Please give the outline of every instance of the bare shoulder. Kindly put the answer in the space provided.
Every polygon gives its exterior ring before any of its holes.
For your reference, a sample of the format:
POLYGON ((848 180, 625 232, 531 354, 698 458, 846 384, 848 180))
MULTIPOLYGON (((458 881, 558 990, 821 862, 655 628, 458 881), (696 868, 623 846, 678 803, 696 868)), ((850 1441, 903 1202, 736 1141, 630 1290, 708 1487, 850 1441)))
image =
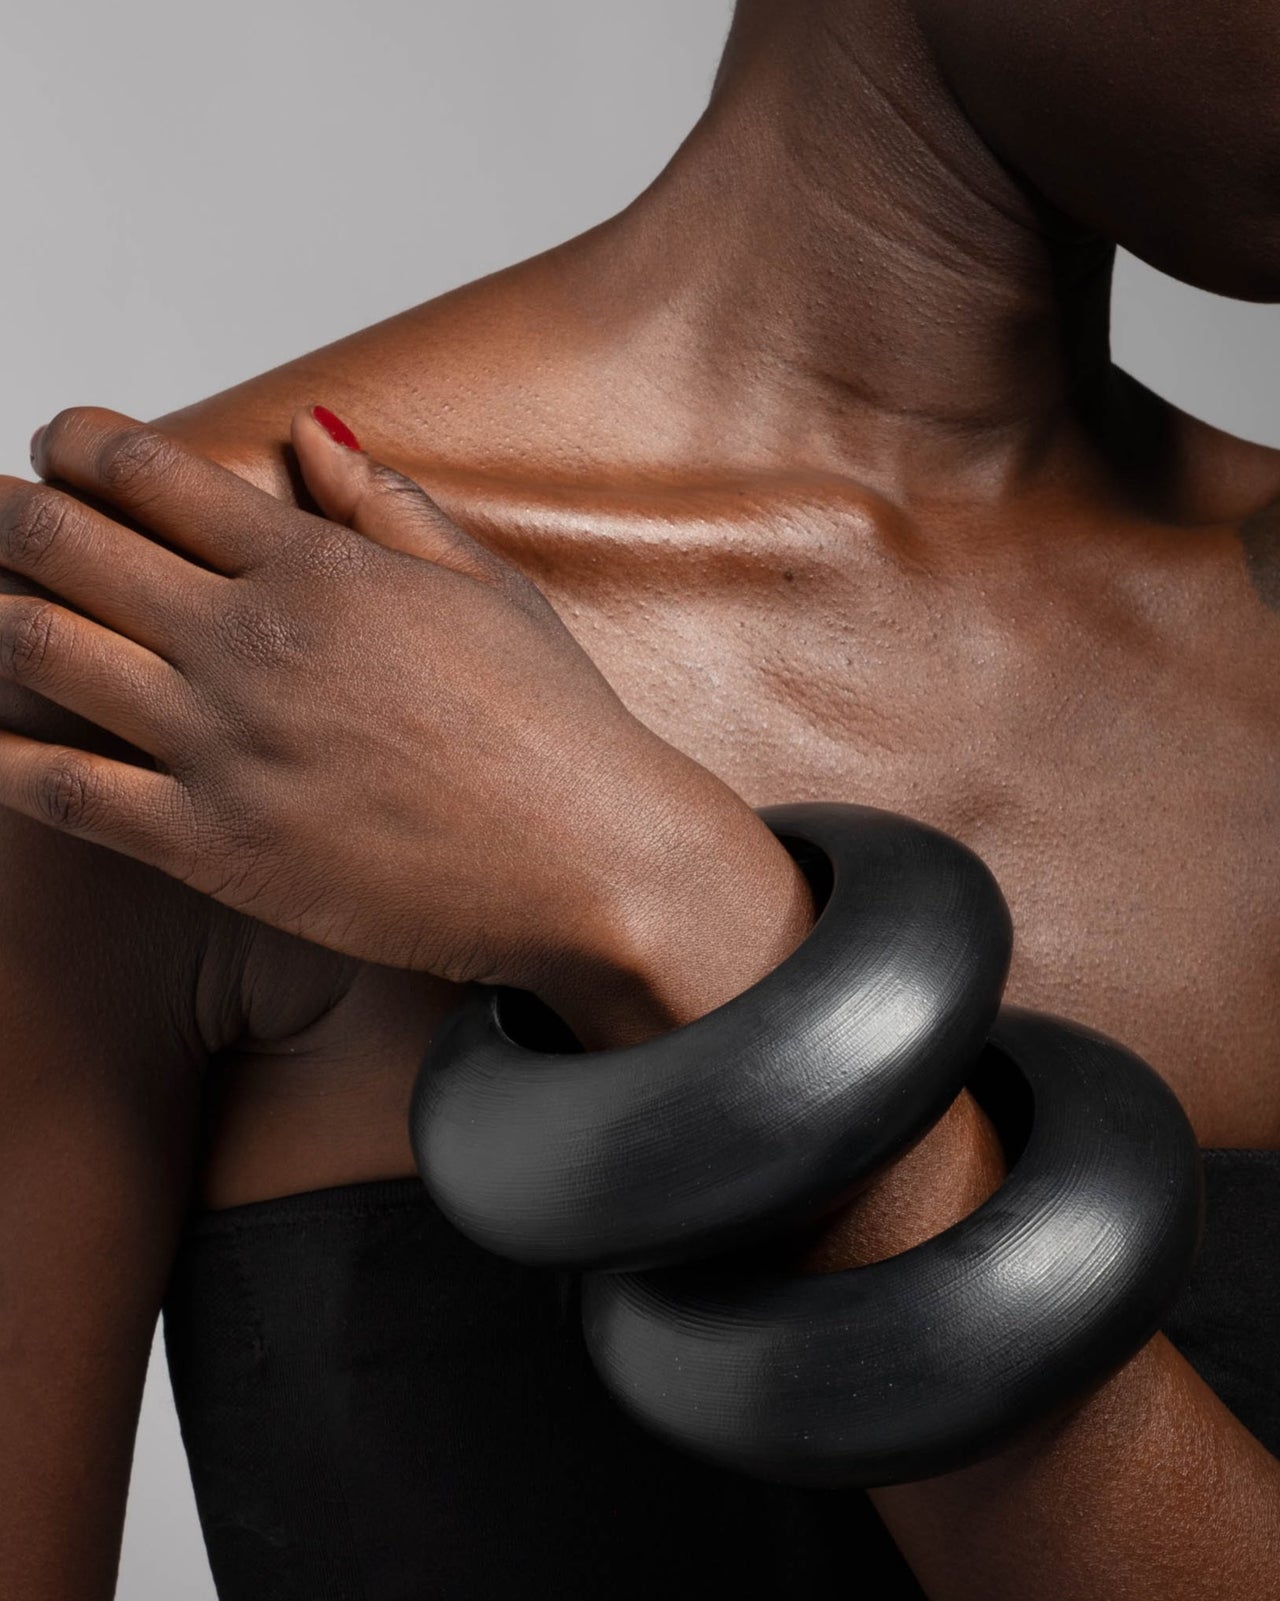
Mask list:
POLYGON ((617 434, 617 399, 608 404, 611 345, 593 324, 589 306, 576 291, 578 241, 573 242, 422 303, 151 421, 283 499, 297 501, 301 492, 286 452, 290 416, 298 406, 322 402, 349 422, 368 451, 411 474, 426 463, 463 471, 472 468, 499 476, 569 472, 585 453, 608 453, 617 434))
MULTIPOLYGON (((569 464, 578 445, 572 418, 594 410, 584 391, 582 317, 564 298, 555 251, 421 304, 150 421, 183 443, 286 502, 313 508, 287 448, 291 415, 300 406, 321 402, 345 418, 371 453, 432 487, 440 474, 453 491, 489 475, 511 478, 522 494, 525 477, 556 470, 557 458, 569 464)), ((209 913, 218 927, 216 971, 204 983, 224 1035, 233 1034, 239 1047, 296 1039, 342 1005, 358 983, 362 994, 376 979, 358 962, 218 908, 209 913)))

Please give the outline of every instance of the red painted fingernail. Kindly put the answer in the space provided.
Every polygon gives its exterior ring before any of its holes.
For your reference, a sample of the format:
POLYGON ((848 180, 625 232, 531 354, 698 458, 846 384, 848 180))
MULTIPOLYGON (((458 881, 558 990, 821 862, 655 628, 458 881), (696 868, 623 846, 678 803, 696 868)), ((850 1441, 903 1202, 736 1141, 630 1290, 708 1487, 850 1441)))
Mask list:
POLYGON ((316 405, 311 408, 311 414, 319 422, 334 441, 350 449, 358 451, 362 449, 357 438, 350 428, 329 409, 321 405, 316 405))

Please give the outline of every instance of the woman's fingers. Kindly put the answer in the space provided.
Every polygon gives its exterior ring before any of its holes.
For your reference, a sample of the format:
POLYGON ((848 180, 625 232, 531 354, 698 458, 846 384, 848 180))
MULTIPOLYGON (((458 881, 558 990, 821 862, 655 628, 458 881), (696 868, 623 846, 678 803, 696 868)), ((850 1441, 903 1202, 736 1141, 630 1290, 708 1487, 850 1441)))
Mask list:
POLYGON ((183 680, 171 666, 151 651, 48 600, 33 596, 0 595, 0 677, 34 692, 165 762, 173 757, 184 692, 183 680))
POLYGON ((58 413, 33 441, 32 462, 42 479, 59 481, 125 514, 183 554, 196 558, 219 574, 237 576, 263 566, 338 522, 375 543, 493 582, 505 583, 516 571, 456 526, 416 483, 352 445, 350 430, 320 408, 328 427, 307 407, 294 414, 291 436, 307 486, 321 510, 321 517, 288 505, 152 427, 106 409, 77 406, 58 413))
POLYGON ((351 429, 325 407, 297 409, 292 418, 291 437, 306 484, 325 516, 350 528, 372 542, 426 560, 439 562, 474 576, 492 579, 508 566, 453 523, 419 484, 361 450, 351 429))
POLYGON ((0 565, 32 581, 140 644, 165 655, 207 615, 207 600, 223 580, 49 485, 0 476, 0 565))
POLYGON ((142 861, 180 879, 186 876, 191 834, 185 792, 176 778, 102 756, 0 730, 0 804, 50 826, 142 861))
POLYGON ((297 519, 309 517, 220 465, 184 447, 158 429, 104 408, 72 407, 58 413, 33 442, 32 465, 44 480, 59 480, 120 510, 179 550, 221 573, 236 574, 273 555, 282 543, 298 531, 297 519))

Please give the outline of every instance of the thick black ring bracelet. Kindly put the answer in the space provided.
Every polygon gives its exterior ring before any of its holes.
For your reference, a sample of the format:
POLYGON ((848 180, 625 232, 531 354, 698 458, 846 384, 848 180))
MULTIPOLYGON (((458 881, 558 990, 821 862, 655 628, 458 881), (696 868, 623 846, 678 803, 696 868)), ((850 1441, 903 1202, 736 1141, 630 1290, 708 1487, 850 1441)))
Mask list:
POLYGON ((535 1051, 513 1037, 540 1015, 512 992, 476 987, 436 1034, 415 1085, 410 1130, 418 1168, 435 1203, 476 1244, 526 1264, 582 1270, 582 1327, 593 1363, 615 1402, 673 1446, 756 1478, 831 1487, 880 1485, 931 1476, 988 1455, 1102 1383, 1157 1330, 1190 1271, 1202 1225, 1199 1150, 1176 1097, 1146 1063, 1110 1039, 1064 1020, 1000 1006, 1012 946, 1009 913, 991 873, 974 853, 934 828, 870 807, 814 803, 761 810, 826 901, 806 941, 761 982, 703 1018, 639 1046, 587 1053, 562 1040, 535 1051), (803 1275, 743 1265, 741 1252, 821 1221, 936 1120, 966 1083, 996 1123, 1012 1165, 1004 1185, 968 1218, 902 1255, 866 1267, 803 1275))

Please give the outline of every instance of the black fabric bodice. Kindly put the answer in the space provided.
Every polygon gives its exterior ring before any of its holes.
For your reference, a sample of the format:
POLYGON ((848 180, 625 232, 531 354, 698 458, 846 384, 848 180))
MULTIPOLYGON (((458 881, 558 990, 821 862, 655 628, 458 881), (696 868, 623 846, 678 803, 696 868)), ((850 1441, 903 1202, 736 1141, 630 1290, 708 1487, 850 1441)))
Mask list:
MULTIPOLYGON (((710 1467, 655 1440, 614 1406, 595 1377, 580 1335, 575 1276, 519 1267, 476 1247, 447 1222, 416 1178, 331 1189, 192 1216, 175 1265, 164 1313, 166 1350, 204 1533, 220 1601, 617 1601, 659 1595, 818 1601, 922 1601, 918 1587, 863 1493, 772 1485, 710 1467)), ((1274 1453, 1280 1455, 1280 1152, 1206 1150, 1206 1232, 1197 1267, 1164 1330, 1231 1410, 1274 1453)))

